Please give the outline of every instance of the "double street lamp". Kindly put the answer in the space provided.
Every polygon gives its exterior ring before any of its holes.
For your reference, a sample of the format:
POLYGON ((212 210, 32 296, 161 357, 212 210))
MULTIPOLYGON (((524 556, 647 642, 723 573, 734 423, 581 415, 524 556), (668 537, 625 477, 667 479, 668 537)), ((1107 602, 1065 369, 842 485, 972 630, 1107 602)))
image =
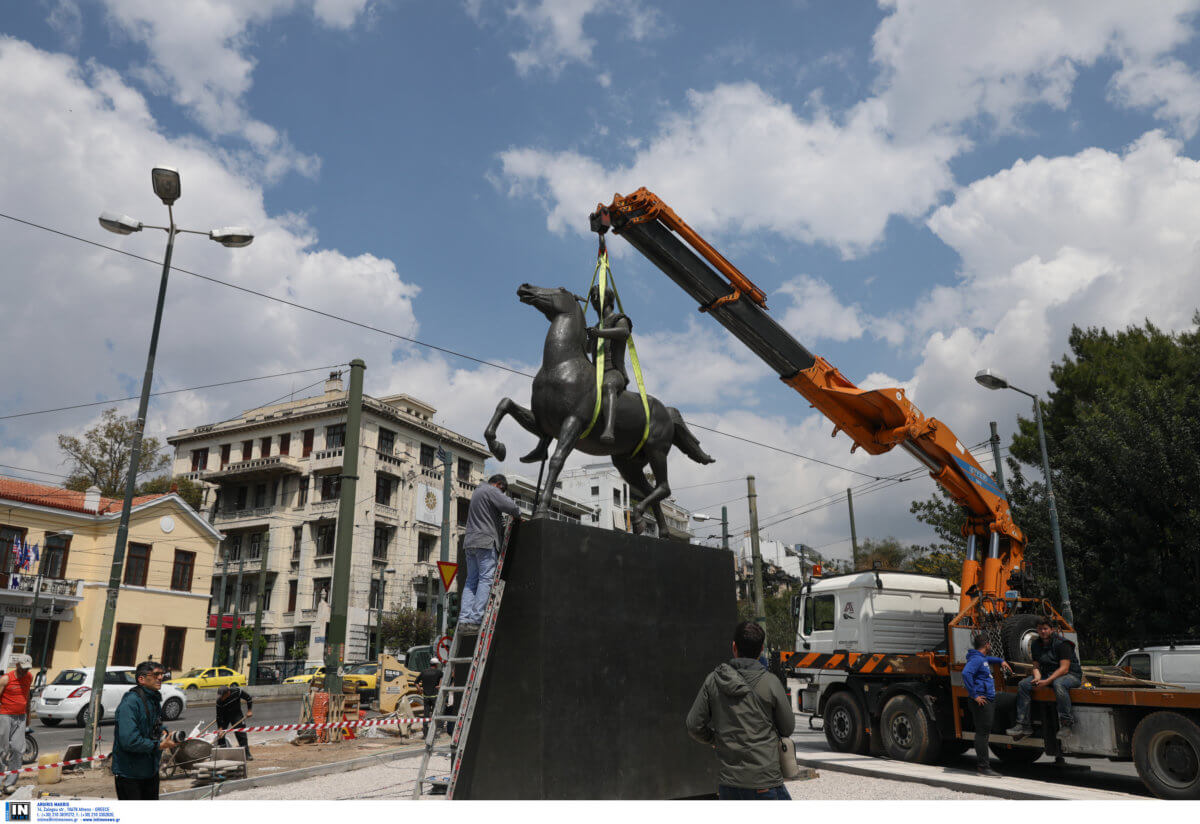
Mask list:
POLYGON ((170 167, 155 167, 151 173, 153 191, 168 209, 168 226, 149 226, 126 215, 105 212, 100 215, 99 221, 102 227, 117 234, 128 235, 146 228, 159 229, 167 232, 167 241, 148 355, 130 453, 120 519, 115 542, 103 616, 97 648, 90 705, 83 745, 83 757, 89 757, 95 752, 103 689, 128 536, 131 507, 137 481, 145 421, 147 414, 155 359, 175 236, 182 233, 202 234, 226 247, 237 248, 248 246, 253 240, 253 235, 242 227, 226 227, 206 232, 179 228, 174 223, 172 206, 181 195, 181 180, 177 170, 170 167))
POLYGON ((1052 537, 1055 556, 1063 617, 1073 626, 1074 621, 1069 598, 1062 551, 1059 523, 1044 431, 1040 397, 1013 385, 1003 376, 990 369, 985 369, 978 372, 975 377, 976 382, 990 390, 1011 389, 1032 398, 1041 451, 1044 480, 1046 487, 1052 537))

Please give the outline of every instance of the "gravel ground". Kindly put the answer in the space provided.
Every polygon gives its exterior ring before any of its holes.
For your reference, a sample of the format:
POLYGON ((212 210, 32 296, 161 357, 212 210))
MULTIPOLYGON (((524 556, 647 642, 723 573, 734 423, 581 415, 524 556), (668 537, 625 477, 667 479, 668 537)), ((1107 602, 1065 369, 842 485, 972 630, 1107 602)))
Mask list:
MULTIPOLYGON (((418 757, 352 771, 338 773, 272 787, 264 787, 222 795, 216 800, 409 800, 420 762, 418 757)), ((864 777, 832 771, 820 771, 819 777, 811 780, 788 782, 788 789, 794 800, 996 800, 989 796, 959 792, 917 783, 864 777)), ((433 764, 433 772, 437 772, 437 760, 433 764)), ((445 796, 435 796, 431 799, 443 800, 445 796)))

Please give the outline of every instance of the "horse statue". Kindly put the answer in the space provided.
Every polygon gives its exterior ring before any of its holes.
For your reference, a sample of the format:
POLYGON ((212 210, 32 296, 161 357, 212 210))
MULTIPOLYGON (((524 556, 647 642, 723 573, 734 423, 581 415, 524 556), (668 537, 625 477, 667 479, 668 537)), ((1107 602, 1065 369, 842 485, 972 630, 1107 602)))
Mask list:
POLYGON ((519 460, 530 463, 546 458, 550 440, 557 440, 532 517, 547 517, 558 477, 569 454, 576 449, 591 455, 611 455, 612 462, 639 501, 632 510, 632 524, 635 534, 644 532, 646 511, 651 509, 662 538, 669 533, 660 502, 669 496, 667 455, 673 445, 701 465, 715 460, 703 451, 677 409, 668 407, 652 396, 646 397, 649 405, 649 433, 639 450, 645 429, 646 417, 639 392, 627 390, 618 395, 614 439, 602 441, 596 425, 587 437, 580 437, 592 420, 596 402, 596 367, 587 355, 588 336, 580 298, 564 288, 543 288, 523 283, 516 292, 521 302, 540 310, 551 323, 544 344, 542 364, 533 381, 530 409, 506 397, 499 402, 485 432, 485 440, 494 457, 503 462, 508 448, 495 438, 499 424, 507 415, 540 440, 537 447, 519 460), (651 484, 643 470, 648 464, 655 482, 651 484))

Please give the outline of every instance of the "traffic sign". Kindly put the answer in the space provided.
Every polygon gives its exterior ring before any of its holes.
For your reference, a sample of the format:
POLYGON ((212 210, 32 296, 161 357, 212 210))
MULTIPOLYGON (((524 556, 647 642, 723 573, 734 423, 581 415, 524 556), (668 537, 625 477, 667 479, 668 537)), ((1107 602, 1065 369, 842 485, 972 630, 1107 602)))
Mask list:
POLYGON ((444 663, 449 659, 450 655, 451 639, 451 635, 444 635, 439 638, 435 647, 435 655, 438 660, 444 663))
POLYGON ((444 590, 448 591, 452 584, 456 575, 458 567, 458 563, 439 561, 437 563, 444 590))

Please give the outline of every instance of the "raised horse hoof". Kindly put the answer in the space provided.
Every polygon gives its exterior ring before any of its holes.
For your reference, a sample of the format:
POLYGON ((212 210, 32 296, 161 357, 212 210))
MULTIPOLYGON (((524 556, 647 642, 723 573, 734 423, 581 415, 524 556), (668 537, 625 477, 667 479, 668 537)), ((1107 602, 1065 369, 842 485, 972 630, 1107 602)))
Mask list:
POLYGON ((538 509, 533 512, 531 516, 531 520, 546 519, 551 517, 548 509, 538 509))
POLYGON ((496 459, 500 461, 504 461, 506 457, 507 451, 505 444, 497 441, 498 442, 489 442, 489 446, 490 450, 496 459))
POLYGON ((546 449, 538 447, 526 455, 519 458, 519 461, 523 463, 534 463, 544 460, 548 457, 548 453, 546 449))

